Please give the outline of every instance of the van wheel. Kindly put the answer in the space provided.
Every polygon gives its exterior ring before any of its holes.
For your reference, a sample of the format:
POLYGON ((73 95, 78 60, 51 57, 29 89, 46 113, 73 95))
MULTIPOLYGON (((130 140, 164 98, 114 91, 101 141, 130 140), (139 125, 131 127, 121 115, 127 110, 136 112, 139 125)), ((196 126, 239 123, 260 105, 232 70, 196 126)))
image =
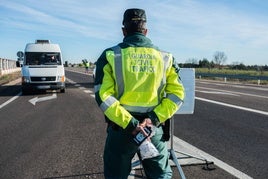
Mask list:
POLYGON ((30 94, 30 91, 25 89, 22 89, 22 93, 23 95, 27 95, 30 94))
POLYGON ((65 93, 65 89, 66 88, 60 90, 61 93, 65 93))

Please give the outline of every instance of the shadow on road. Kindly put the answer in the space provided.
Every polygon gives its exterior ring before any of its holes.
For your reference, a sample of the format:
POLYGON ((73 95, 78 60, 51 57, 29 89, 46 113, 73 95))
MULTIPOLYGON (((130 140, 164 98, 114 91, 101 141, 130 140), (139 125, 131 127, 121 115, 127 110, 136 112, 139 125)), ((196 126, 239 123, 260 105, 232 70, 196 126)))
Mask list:
POLYGON ((0 96, 13 96, 17 94, 21 91, 21 85, 13 85, 11 86, 0 86, 0 96))
POLYGON ((102 177, 104 177, 104 173, 102 172, 92 172, 94 173, 79 174, 68 175, 62 176, 56 176, 41 178, 44 179, 58 179, 73 178, 86 177, 90 177, 99 178, 101 174, 102 177))

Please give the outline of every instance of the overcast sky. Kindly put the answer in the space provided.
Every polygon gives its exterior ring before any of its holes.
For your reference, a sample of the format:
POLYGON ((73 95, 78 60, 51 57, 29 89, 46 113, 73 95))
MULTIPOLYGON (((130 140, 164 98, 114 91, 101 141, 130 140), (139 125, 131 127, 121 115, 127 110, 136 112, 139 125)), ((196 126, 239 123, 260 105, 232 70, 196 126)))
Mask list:
POLYGON ((268 65, 268 1, 262 0, 223 0, 219 1, 209 0, 97 0, 46 0, 42 1, 36 0, 0 0, 0 35, 1 39, 0 48, 0 58, 17 59, 16 55, 17 51, 24 50, 26 43, 33 42, 37 39, 48 39, 54 43, 59 43, 62 49, 64 60, 73 63, 79 63, 83 59, 88 59, 94 63, 105 48, 113 46, 122 41, 123 37, 121 30, 123 12, 128 8, 141 8, 145 9, 147 16, 148 37, 152 40, 155 45, 166 51, 171 52, 179 63, 183 63, 190 59, 195 59, 199 60, 205 58, 211 61, 215 52, 220 51, 225 53, 227 57, 226 64, 231 64, 237 62, 247 65, 268 65))

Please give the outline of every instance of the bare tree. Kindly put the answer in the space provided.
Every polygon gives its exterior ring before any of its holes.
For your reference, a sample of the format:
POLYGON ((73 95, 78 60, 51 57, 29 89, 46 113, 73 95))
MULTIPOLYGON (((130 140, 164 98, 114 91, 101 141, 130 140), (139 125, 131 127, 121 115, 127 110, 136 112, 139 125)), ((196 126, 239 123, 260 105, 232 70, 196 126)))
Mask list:
POLYGON ((213 59, 214 63, 220 66, 224 64, 226 62, 227 58, 227 57, 224 52, 216 51, 213 56, 213 59))

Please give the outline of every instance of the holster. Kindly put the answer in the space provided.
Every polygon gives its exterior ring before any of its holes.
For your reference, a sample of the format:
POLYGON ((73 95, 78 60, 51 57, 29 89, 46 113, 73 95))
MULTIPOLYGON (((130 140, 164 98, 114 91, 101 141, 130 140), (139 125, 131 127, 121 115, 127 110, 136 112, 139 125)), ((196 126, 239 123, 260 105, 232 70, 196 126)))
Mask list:
POLYGON ((163 134, 163 140, 165 141, 169 141, 170 137, 170 125, 171 121, 170 120, 172 119, 168 119, 162 124, 163 134))
POLYGON ((107 124, 107 129, 110 127, 112 127, 113 130, 119 130, 120 128, 120 126, 119 126, 113 122, 109 120, 107 122, 108 126, 107 124))

